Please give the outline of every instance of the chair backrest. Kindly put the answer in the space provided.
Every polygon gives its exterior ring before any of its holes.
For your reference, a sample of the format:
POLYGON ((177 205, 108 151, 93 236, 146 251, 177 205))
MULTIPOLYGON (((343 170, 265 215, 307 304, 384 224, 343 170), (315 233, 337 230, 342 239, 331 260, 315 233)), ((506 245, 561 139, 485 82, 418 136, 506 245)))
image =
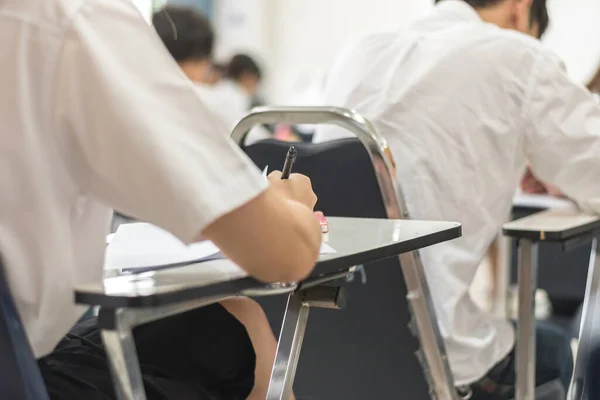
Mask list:
MULTIPOLYGON (((345 139, 338 141, 319 144, 301 143, 295 143, 299 155, 293 170, 310 177, 315 191, 318 195, 317 209, 330 216, 346 216, 370 218, 387 218, 387 213, 380 192, 371 161, 362 143, 357 139, 345 139)), ((243 149, 261 170, 268 166, 270 171, 281 169, 290 144, 270 139, 258 142, 243 149)))
MULTIPOLYGON (((348 307, 344 311, 312 310, 303 344, 303 349, 295 380, 295 391, 300 396, 317 399, 326 398, 342 398, 346 400, 397 398, 424 400, 430 398, 428 386, 415 354, 419 348, 419 343, 409 330, 410 317, 406 297, 407 293, 398 258, 394 258, 365 266, 363 275, 357 274, 349 289, 348 307), (365 278, 367 285, 360 284, 365 278)), ((295 144, 299 155, 293 170, 310 177, 319 199, 316 208, 327 215, 375 218, 387 218, 371 162, 362 144, 356 139, 346 139, 322 144, 295 144)), ((248 146, 244 150, 261 169, 268 165, 271 169, 279 169, 290 144, 267 140, 248 146)), ((270 297, 258 300, 265 310, 275 332, 280 328, 286 299, 270 297)))
MULTIPOLYGON (((457 398, 423 272, 418 256, 412 252, 396 258, 374 263, 353 278, 347 310, 340 312, 314 311, 311 315, 296 376, 295 389, 297 394, 314 398, 342 398, 349 400, 371 398, 407 398, 418 400, 434 398, 446 400, 457 398)), ((260 123, 311 124, 335 124, 354 132, 358 138, 320 144, 296 144, 299 155, 293 170, 310 177, 319 200, 316 208, 331 216, 383 218, 408 218, 402 193, 390 174, 391 168, 384 155, 388 143, 375 132, 371 124, 359 115, 349 110, 325 107, 314 108, 266 108, 255 110, 238 124, 231 136, 236 143, 242 143, 244 134, 254 125, 260 123)), ((260 168, 281 169, 289 144, 268 140, 242 148, 260 168)), ((279 330, 285 304, 273 298, 261 300, 275 331, 279 330)))
POLYGON ((48 400, 49 398, 37 364, 18 313, 6 279, 1 257, 0 258, 0 398, 4 399, 35 400, 48 400))

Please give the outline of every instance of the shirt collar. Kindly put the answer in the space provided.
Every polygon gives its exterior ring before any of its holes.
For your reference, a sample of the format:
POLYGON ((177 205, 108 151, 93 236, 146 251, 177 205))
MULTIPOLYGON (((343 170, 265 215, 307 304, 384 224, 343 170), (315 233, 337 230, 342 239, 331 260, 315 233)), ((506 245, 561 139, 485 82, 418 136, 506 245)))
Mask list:
POLYGON ((473 7, 466 2, 461 0, 444 0, 437 4, 436 7, 439 11, 447 13, 459 18, 459 19, 469 21, 482 21, 481 17, 473 7))

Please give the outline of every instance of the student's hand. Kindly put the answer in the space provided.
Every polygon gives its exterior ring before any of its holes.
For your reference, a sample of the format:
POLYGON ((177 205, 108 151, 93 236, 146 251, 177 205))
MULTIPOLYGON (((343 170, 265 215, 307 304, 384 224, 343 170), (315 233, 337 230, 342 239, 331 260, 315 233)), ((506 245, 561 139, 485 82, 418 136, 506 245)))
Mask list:
POLYGON ((537 179, 530 168, 528 167, 525 172, 521 180, 520 185, 522 192, 529 194, 546 194, 546 189, 542 182, 537 179))
POLYGON ((522 177, 520 185, 522 192, 529 194, 547 194, 552 196, 561 197, 563 196, 562 192, 556 187, 552 185, 543 182, 536 177, 533 173, 532 169, 528 166, 523 177, 522 177))
POLYGON ((313 210, 317 201, 317 197, 312 188, 311 182, 309 178, 300 174, 291 174, 289 178, 290 179, 282 180, 280 171, 273 171, 268 177, 271 187, 283 196, 287 198, 301 203, 313 210))

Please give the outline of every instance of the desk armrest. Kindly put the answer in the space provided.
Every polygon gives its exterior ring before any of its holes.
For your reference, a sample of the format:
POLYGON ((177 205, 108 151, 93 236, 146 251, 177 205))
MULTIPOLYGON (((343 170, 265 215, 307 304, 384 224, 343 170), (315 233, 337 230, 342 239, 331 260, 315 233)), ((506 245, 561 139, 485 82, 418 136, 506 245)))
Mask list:
POLYGON ((503 227, 503 233, 507 236, 522 239, 528 239, 536 241, 566 242, 567 241, 596 235, 600 230, 600 216, 588 215, 575 210, 547 210, 507 223, 503 227))

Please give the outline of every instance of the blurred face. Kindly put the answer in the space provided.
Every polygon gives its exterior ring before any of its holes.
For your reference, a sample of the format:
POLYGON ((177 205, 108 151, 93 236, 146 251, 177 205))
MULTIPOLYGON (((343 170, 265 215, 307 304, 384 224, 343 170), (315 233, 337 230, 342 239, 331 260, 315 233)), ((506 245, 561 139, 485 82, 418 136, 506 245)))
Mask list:
POLYGON ((240 76, 239 82, 244 89, 248 95, 253 96, 256 94, 260 81, 260 79, 254 74, 245 72, 240 76))
POLYGON ((207 83, 213 84, 213 85, 219 82, 223 79, 224 74, 222 70, 213 66, 211 66, 209 73, 208 80, 207 78, 207 83))
POLYGON ((210 83, 211 73, 211 64, 209 60, 186 60, 188 61, 179 62, 179 64, 184 73, 193 81, 199 83, 210 83))

